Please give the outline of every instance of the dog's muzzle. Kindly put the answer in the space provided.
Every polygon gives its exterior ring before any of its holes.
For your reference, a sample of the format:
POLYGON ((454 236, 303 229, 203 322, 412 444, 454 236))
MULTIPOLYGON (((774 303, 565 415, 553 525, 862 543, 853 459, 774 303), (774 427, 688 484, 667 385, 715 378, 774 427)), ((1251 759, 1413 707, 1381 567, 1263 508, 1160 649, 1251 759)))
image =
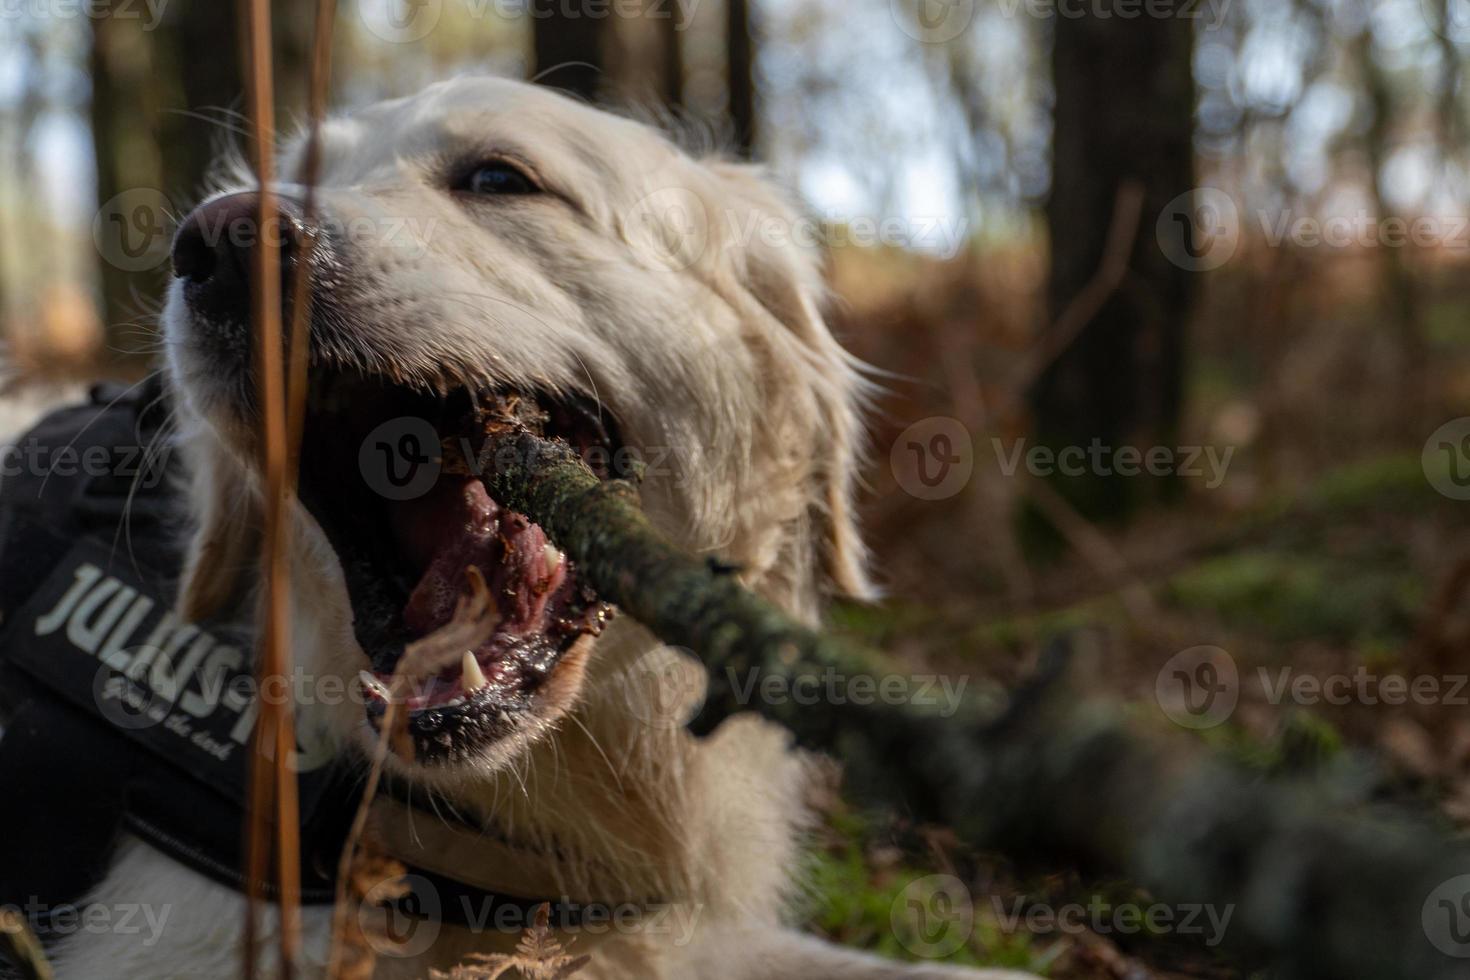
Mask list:
MULTIPOLYGON (((260 222, 260 195, 253 191, 230 194, 211 201, 192 211, 178 231, 172 247, 172 270, 180 282, 194 331, 218 354, 237 358, 240 364, 249 364, 252 310, 258 255, 262 242, 274 244, 279 248, 282 288, 283 313, 291 309, 291 290, 307 230, 300 204, 278 195, 274 215, 260 222)), ((330 262, 331 242, 324 236, 316 236, 314 261, 330 262)))

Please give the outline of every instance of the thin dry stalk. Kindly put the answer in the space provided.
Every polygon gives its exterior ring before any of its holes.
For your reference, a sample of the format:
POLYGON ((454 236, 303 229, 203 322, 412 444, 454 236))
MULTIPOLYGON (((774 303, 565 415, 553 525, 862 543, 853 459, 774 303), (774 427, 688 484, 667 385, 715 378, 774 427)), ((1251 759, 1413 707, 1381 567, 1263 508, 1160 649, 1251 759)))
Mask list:
POLYGON ((1045 370, 1069 349, 1126 277, 1141 217, 1144 200, 1144 187, 1138 181, 1129 181, 1120 185, 1116 193, 1113 213, 1101 261, 1088 283, 1071 299, 1024 361, 996 411, 993 425, 1004 424, 1045 370))
MULTIPOLYGON (((1131 180, 1119 186, 1102 258, 1090 281, 1069 302, 1027 356, 1004 393, 983 431, 997 431, 1008 423, 1042 373, 1071 346, 1125 279, 1144 204, 1144 187, 1131 180)), ((1044 481, 1032 481, 1028 488, 1036 503, 1086 562, 1112 582, 1121 581, 1120 594, 1130 618, 1140 626, 1146 625, 1156 611, 1148 592, 1131 571, 1125 558, 1107 535, 1075 510, 1044 481)), ((1000 493, 1013 500, 1014 494, 1000 493)), ((977 405, 984 414, 982 401, 977 405)))
MULTIPOLYGON (((380 902, 401 900, 411 894, 411 888, 406 880, 407 869, 400 861, 389 856, 381 841, 369 831, 364 837, 352 860, 349 872, 347 893, 358 906, 369 900, 380 902)), ((345 955, 339 980, 371 980, 375 971, 378 952, 398 942, 388 929, 373 924, 362 917, 348 917, 346 921, 345 955)))
MULTIPOLYGON (((266 588, 258 691, 289 690, 284 681, 289 676, 287 527, 286 510, 289 490, 279 263, 279 215, 273 187, 274 123, 270 12, 268 0, 243 0, 242 10, 248 54, 246 69, 253 129, 253 160, 259 184, 256 247, 254 254, 252 313, 261 429, 260 446, 264 514, 261 563, 266 588)), ((269 824, 274 815, 276 875, 280 925, 280 976, 292 978, 300 947, 300 857, 297 785, 289 760, 295 745, 293 705, 290 698, 261 698, 260 715, 252 740, 247 839, 247 914, 244 968, 246 978, 255 977, 257 965, 257 924, 270 855, 269 824)))
POLYGON ((412 761, 412 746, 402 705, 414 686, 488 640, 500 622, 500 613, 479 569, 471 566, 465 570, 471 586, 471 595, 460 598, 451 621, 439 630, 409 645, 400 659, 388 686, 389 695, 362 796, 338 864, 331 951, 327 972, 328 980, 345 980, 350 903, 348 893, 355 857, 367 826, 368 817, 390 749, 407 761, 412 761))
POLYGON ((1133 571, 1123 554, 1099 528, 1080 514, 1054 489, 1044 480, 1034 480, 1027 485, 1033 500, 1041 511, 1094 570, 1115 588, 1129 617, 1139 628, 1146 629, 1156 620, 1158 610, 1147 588, 1133 571))
POLYGON ((23 917, 13 909, 0 909, 0 949, 19 972, 18 976, 26 980, 52 980, 54 975, 40 943, 23 917))

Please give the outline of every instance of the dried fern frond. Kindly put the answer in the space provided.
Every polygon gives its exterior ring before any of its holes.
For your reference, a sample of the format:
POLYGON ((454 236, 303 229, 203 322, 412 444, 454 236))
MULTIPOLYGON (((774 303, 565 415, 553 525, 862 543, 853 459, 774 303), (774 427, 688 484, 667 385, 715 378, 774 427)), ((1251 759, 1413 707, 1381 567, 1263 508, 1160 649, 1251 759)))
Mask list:
MULTIPOLYGON (((343 903, 360 909, 370 894, 374 901, 393 901, 406 897, 411 890, 404 878, 407 870, 402 863, 388 855, 377 838, 369 832, 354 852, 347 876, 347 897, 343 903)), ((394 940, 382 930, 365 927, 362 915, 346 915, 341 918, 341 939, 340 960, 334 963, 334 976, 343 980, 372 980, 378 952, 394 940)))
POLYGON ((553 934, 549 926, 549 902, 536 907, 533 923, 522 935, 513 954, 470 954, 466 961, 447 972, 431 970, 430 975, 433 980, 496 980, 514 969, 526 980, 563 980, 578 973, 591 962, 591 955, 572 956, 566 951, 575 940, 568 940, 564 946, 553 934))
POLYGON ((372 954, 369 947, 366 975, 353 973, 349 955, 358 955, 368 944, 359 927, 353 924, 350 908, 359 906, 365 891, 359 878, 362 868, 372 868, 369 888, 379 885, 388 875, 379 873, 374 860, 397 863, 382 850, 370 854, 365 834, 369 810, 377 791, 389 748, 407 761, 413 761, 413 744, 407 729, 407 712, 401 709, 410 685, 451 663, 467 649, 478 647, 493 634, 500 621, 500 612, 479 569, 472 566, 466 569, 471 593, 459 600, 449 624, 408 646, 400 659, 389 686, 390 698, 381 721, 379 734, 364 791, 340 860, 331 950, 327 975, 332 980, 354 980, 371 975, 372 954), (357 949, 348 948, 358 941, 357 949))

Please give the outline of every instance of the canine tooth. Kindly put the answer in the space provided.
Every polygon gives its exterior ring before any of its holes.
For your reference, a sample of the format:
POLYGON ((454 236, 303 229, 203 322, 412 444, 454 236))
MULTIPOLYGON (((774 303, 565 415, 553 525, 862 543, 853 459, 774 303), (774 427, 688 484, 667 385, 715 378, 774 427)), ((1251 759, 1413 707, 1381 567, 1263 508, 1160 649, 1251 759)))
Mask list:
POLYGON ((548 575, 553 574, 559 565, 562 558, 561 552, 552 544, 548 542, 544 544, 543 552, 546 563, 547 571, 548 575))
POLYGON ((362 670, 359 674, 359 680, 365 691, 377 698, 386 702, 391 700, 389 689, 376 677, 367 670, 362 670))
POLYGON ((485 686, 487 682, 483 673, 473 652, 466 650, 462 658, 462 678, 461 685, 463 690, 468 693, 479 689, 485 686))

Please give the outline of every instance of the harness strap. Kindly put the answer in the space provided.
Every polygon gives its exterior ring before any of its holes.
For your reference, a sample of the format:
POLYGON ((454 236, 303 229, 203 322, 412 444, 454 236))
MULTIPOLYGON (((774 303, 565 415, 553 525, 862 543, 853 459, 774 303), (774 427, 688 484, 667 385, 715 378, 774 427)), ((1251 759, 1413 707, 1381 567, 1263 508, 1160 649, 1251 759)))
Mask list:
MULTIPOLYGON (((103 878, 124 830, 212 880, 243 891, 243 822, 248 744, 256 713, 248 634, 226 623, 184 624, 172 613, 177 584, 170 570, 180 567, 182 536, 165 447, 154 448, 164 414, 156 385, 131 394, 107 387, 94 388, 88 403, 54 412, 4 454, 7 465, 0 483, 0 724, 0 905, 57 910, 72 908, 103 878), (62 467, 63 459, 92 463, 62 467)), ((361 795, 359 759, 315 758, 309 747, 299 746, 303 903, 325 904, 334 900, 336 866, 361 795)), ((502 920, 529 923, 532 909, 548 901, 500 893, 427 868, 409 866, 410 895, 396 903, 401 912, 479 928, 502 920)), ((554 900, 556 922, 576 921, 577 906, 554 900)), ((44 939, 46 918, 32 919, 44 939)))

